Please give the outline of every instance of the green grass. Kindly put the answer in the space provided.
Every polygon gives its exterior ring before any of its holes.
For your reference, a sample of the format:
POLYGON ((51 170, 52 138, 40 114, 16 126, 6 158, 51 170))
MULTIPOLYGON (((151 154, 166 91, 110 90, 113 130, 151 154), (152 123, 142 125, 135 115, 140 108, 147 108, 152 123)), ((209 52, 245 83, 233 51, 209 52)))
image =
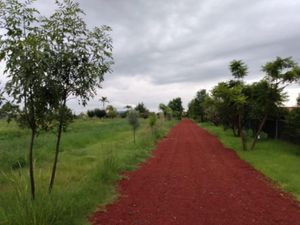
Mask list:
POLYGON ((225 146, 230 148, 236 151, 240 158, 250 163, 253 167, 262 172, 265 176, 269 177, 284 190, 291 193, 300 201, 300 146, 280 140, 267 139, 263 140, 259 140, 256 147, 254 151, 243 151, 241 145, 240 138, 233 136, 231 130, 224 131, 223 127, 218 127, 213 125, 209 123, 201 123, 200 126, 206 129, 211 133, 217 136, 222 142, 225 146))
POLYGON ((126 120, 119 119, 113 120, 105 120, 90 119, 86 120, 76 120, 70 127, 67 132, 63 134, 62 147, 58 166, 57 177, 53 193, 48 196, 47 189, 54 152, 55 134, 40 134, 34 147, 34 151, 37 186, 37 197, 35 201, 30 200, 26 160, 29 137, 29 130, 20 130, 15 123, 8 124, 4 121, 0 121, 0 224, 11 225, 79 225, 88 224, 88 216, 99 207, 115 200, 119 194, 115 191, 116 182, 121 178, 120 173, 127 170, 135 169, 138 163, 148 158, 157 138, 163 137, 174 123, 174 121, 165 122, 157 128, 154 137, 151 133, 147 120, 143 120, 137 135, 137 143, 133 144, 132 132, 126 120), (23 168, 17 168, 18 162, 24 163, 23 168))

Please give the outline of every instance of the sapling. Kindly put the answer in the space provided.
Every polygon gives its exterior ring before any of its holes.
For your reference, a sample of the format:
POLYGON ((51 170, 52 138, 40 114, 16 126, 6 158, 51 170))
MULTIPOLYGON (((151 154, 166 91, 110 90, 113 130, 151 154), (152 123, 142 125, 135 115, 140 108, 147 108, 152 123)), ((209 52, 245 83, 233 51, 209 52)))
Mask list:
POLYGON ((128 121, 130 125, 131 126, 133 131, 133 135, 134 143, 136 142, 136 131, 139 126, 140 126, 139 119, 139 113, 135 110, 130 110, 128 114, 128 121))
POLYGON ((149 120, 149 125, 151 129, 152 135, 154 134, 154 128, 156 124, 157 120, 157 117, 155 113, 150 113, 149 120))

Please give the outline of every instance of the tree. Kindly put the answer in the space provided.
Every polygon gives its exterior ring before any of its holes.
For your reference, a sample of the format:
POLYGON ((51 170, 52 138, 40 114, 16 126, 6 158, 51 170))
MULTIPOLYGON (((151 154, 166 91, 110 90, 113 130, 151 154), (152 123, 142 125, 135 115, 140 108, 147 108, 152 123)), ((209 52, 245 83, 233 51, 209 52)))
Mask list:
POLYGON ((172 109, 164 104, 162 103, 159 104, 159 109, 163 112, 164 118, 168 118, 166 119, 170 120, 172 119, 172 109))
POLYGON ((242 79, 246 76, 248 72, 248 68, 246 64, 241 60, 234 60, 230 62, 229 68, 234 78, 239 79, 237 80, 242 79))
POLYGON ((154 126, 155 126, 157 121, 157 117, 155 113, 151 112, 153 113, 150 113, 149 120, 149 125, 151 129, 153 135, 154 131, 154 126))
POLYGON ((139 114, 141 117, 146 119, 146 117, 147 119, 149 115, 149 111, 145 106, 143 102, 139 103, 138 104, 135 108, 135 110, 139 112, 139 114))
POLYGON ((106 109, 106 111, 107 117, 111 118, 115 118, 118 114, 116 109, 111 105, 108 105, 106 109))
MULTIPOLYGON (((2 88, 0 88, 0 107, 2 105, 5 99, 4 98, 4 90, 3 92, 2 88)), ((0 84, 1 86, 1 82, 0 84)))
POLYGON ((297 64, 293 61, 291 57, 283 58, 277 57, 274 61, 268 62, 262 67, 262 71, 266 73, 264 80, 253 85, 253 96, 254 100, 252 100, 253 106, 256 112, 252 113, 257 119, 261 120, 251 146, 251 150, 254 149, 259 135, 266 121, 268 116, 275 111, 277 111, 277 109, 286 99, 286 95, 283 91, 285 87, 289 84, 299 80, 300 74, 300 69, 297 64))
POLYGON ((5 60, 6 64, 5 73, 8 74, 8 81, 5 87, 7 94, 13 99, 13 103, 23 108, 19 112, 18 123, 23 127, 27 127, 31 130, 31 134, 28 154, 29 168, 30 186, 32 199, 35 200, 35 184, 33 158, 33 148, 37 134, 43 129, 47 129, 52 119, 54 99, 53 93, 50 91, 50 87, 46 81, 46 73, 47 63, 48 45, 40 25, 41 21, 37 20, 39 12, 30 6, 33 1, 29 0, 22 4, 16 0, 7 0, 4 4, 2 1, 1 14, 1 23, 4 33, 1 37, 0 48, 1 55, 0 59, 5 60))
POLYGON ((93 110, 88 110, 87 113, 88 117, 93 118, 95 115, 95 111, 93 110))
POLYGON ((286 94, 283 92, 284 88, 279 88, 278 86, 274 86, 266 80, 262 80, 251 85, 251 94, 249 99, 251 107, 251 119, 260 121, 250 148, 252 151, 255 147, 258 138, 268 117, 277 111, 278 111, 278 107, 282 105, 282 104, 286 99, 286 94))
POLYGON ((106 99, 108 98, 103 96, 98 100, 101 101, 103 106, 103 110, 105 110, 105 103, 109 103, 108 99, 106 99))
POLYGON ((133 131, 133 135, 134 143, 136 142, 136 131, 139 126, 140 126, 139 121, 139 113, 135 110, 130 110, 128 113, 128 121, 130 125, 131 126, 133 131))
POLYGON ((201 120, 199 121, 204 122, 205 113, 204 102, 207 95, 206 91, 207 90, 203 89, 199 91, 198 91, 195 98, 188 104, 188 110, 187 112, 188 116, 196 120, 201 120))
POLYGON ((132 106, 128 105, 127 104, 124 108, 127 110, 131 110, 132 108, 132 106))
POLYGON ((104 118, 106 116, 106 112, 107 111, 103 110, 97 108, 93 110, 95 111, 94 112, 95 116, 99 118, 100 119, 104 118))
POLYGON ((52 87, 52 92, 56 94, 58 105, 56 110, 58 123, 57 130, 57 138, 55 151, 55 155, 49 187, 49 192, 51 192, 54 183, 58 158, 63 128, 68 125, 68 119, 66 115, 67 101, 70 96, 78 97, 81 104, 86 105, 87 101, 96 94, 96 88, 101 88, 101 83, 104 79, 104 74, 110 72, 112 63, 112 41, 109 33, 112 29, 108 26, 96 27, 92 30, 88 29, 82 17, 84 13, 80 8, 78 3, 71 0, 56 1, 58 7, 54 13, 48 18, 44 18, 43 28, 50 44, 51 53, 47 59, 49 65, 48 72, 52 87))
POLYGON ((181 119, 182 118, 183 110, 184 110, 182 105, 182 101, 180 97, 176 98, 172 100, 168 103, 168 107, 172 110, 173 114, 174 117, 178 119, 181 119))
POLYGON ((207 95, 204 100, 203 106, 204 104, 204 109, 207 120, 211 121, 215 125, 217 126, 219 123, 219 121, 217 109, 217 105, 215 100, 213 96, 207 95))
POLYGON ((247 150, 247 148, 245 136, 244 132, 245 114, 245 108, 247 104, 247 97, 243 92, 244 86, 243 82, 239 81, 241 80, 246 76, 248 72, 248 68, 246 64, 241 60, 232 60, 230 64, 230 70, 232 74, 232 76, 238 81, 235 81, 231 82, 231 86, 233 90, 233 94, 232 98, 234 107, 236 111, 238 119, 238 132, 242 142, 243 150, 247 150))
POLYGON ((247 150, 244 133, 243 129, 245 116, 245 112, 244 108, 247 103, 247 98, 243 92, 244 90, 244 85, 240 82, 233 85, 231 81, 227 82, 221 82, 212 90, 212 94, 214 98, 214 103, 216 106, 217 111, 219 120, 225 128, 227 126, 232 128, 233 132, 236 136, 240 136, 242 145, 244 150, 247 150), (238 134, 236 134, 235 130, 236 126, 238 129, 238 134))
POLYGON ((265 79, 273 86, 277 86, 281 84, 289 84, 300 80, 300 69, 297 63, 290 57, 285 58, 277 57, 274 61, 268 62, 263 66, 262 67, 262 71, 266 73, 265 79))
MULTIPOLYGON (((18 119, 18 115, 20 115, 19 105, 15 105, 8 101, 6 101, 0 108, 0 119, 5 119, 8 121, 6 122, 11 122, 11 120, 16 120, 18 119)), ((19 125, 21 125, 20 123, 19 125)))

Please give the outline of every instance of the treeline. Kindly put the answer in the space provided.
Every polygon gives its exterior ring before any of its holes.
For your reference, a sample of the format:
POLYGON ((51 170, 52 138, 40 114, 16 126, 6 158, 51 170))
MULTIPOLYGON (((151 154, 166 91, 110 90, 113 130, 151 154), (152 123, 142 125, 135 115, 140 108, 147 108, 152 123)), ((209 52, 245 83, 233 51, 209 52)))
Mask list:
MULTIPOLYGON (((100 118, 117 118, 115 117, 125 118, 127 117, 129 112, 133 110, 137 111, 140 118, 148 119, 154 112, 152 112, 147 108, 143 102, 140 102, 134 107, 130 105, 126 105, 123 110, 117 110, 114 106, 110 105, 108 105, 105 109, 105 105, 102 106, 102 109, 98 108, 96 108, 92 110, 88 110, 86 113, 87 116, 91 118, 95 117, 100 118)), ((181 119, 184 115, 184 109, 182 105, 182 101, 180 97, 178 97, 169 101, 167 105, 163 103, 159 104, 159 108, 160 112, 156 114, 158 117, 161 113, 164 118, 169 120, 174 119, 181 119)), ((105 97, 106 102, 108 102, 107 98, 105 97)), ((81 114, 82 117, 85 114, 81 114)))
MULTIPOLYGON (((91 118, 95 117, 98 118, 117 118, 115 117, 125 118, 127 117, 129 112, 133 110, 137 111, 138 112, 138 116, 141 118, 147 119, 152 113, 149 109, 147 109, 143 102, 139 103, 138 103, 136 107, 133 107, 129 105, 126 105, 123 110, 118 110, 112 105, 108 105, 107 107, 103 106, 102 109, 98 108, 96 108, 92 110, 88 110, 86 113, 87 116, 91 118)), ((82 114, 79 116, 83 116, 86 114, 82 114)))
POLYGON ((298 106, 293 108, 288 109, 283 106, 283 102, 287 99, 287 95, 284 90, 287 85, 299 82, 300 78, 300 69, 296 62, 291 58, 283 58, 277 57, 274 61, 268 62, 262 66, 262 70, 265 74, 263 78, 257 82, 246 84, 243 79, 248 73, 248 67, 242 60, 234 60, 230 63, 229 68, 233 77, 231 80, 219 83, 208 92, 205 90, 198 91, 194 99, 188 105, 188 109, 187 113, 190 118, 203 122, 208 120, 216 125, 221 125, 226 129, 231 129, 234 136, 239 136, 244 150, 250 149, 254 149, 258 139, 266 134, 272 136, 285 138, 298 143, 300 139, 300 95, 298 98, 298 106), (270 127, 270 120, 273 124, 273 128, 270 127))

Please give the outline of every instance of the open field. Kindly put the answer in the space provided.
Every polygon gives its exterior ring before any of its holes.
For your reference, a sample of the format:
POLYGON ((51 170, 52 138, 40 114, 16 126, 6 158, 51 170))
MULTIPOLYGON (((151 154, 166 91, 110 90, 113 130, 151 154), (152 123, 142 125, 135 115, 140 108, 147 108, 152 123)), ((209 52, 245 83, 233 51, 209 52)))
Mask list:
POLYGON ((21 130, 15 123, 8 124, 4 121, 0 121, 0 168, 1 172, 0 181, 0 224, 7 224, 16 225, 20 224, 37 225, 71 225, 76 224, 81 225, 87 222, 87 216, 95 210, 97 206, 113 201, 116 197, 115 184, 120 177, 120 172, 136 168, 137 164, 149 156, 149 152, 153 149, 155 140, 163 136, 175 122, 164 122, 156 131, 153 136, 146 120, 141 121, 141 126, 137 134, 137 143, 133 144, 132 132, 127 120, 120 119, 110 120, 88 119, 86 120, 76 120, 64 135, 54 191, 50 197, 47 193, 47 189, 54 152, 55 138, 53 134, 43 134, 39 135, 34 149, 37 185, 37 199, 33 203, 30 199, 27 171, 27 165, 22 165, 26 160, 29 138, 27 130, 21 130), (18 169, 18 160, 24 168, 18 169))
POLYGON ((260 140, 257 145, 256 149, 253 151, 243 151, 239 137, 234 137, 231 130, 224 131, 221 126, 217 127, 210 123, 201 123, 200 126, 206 129, 210 132, 218 137, 222 141, 225 146, 235 150, 242 159, 248 162, 258 170, 271 179, 282 188, 287 191, 291 193, 300 201, 300 162, 299 164, 300 156, 300 146, 280 140, 269 139, 265 140, 260 140))

